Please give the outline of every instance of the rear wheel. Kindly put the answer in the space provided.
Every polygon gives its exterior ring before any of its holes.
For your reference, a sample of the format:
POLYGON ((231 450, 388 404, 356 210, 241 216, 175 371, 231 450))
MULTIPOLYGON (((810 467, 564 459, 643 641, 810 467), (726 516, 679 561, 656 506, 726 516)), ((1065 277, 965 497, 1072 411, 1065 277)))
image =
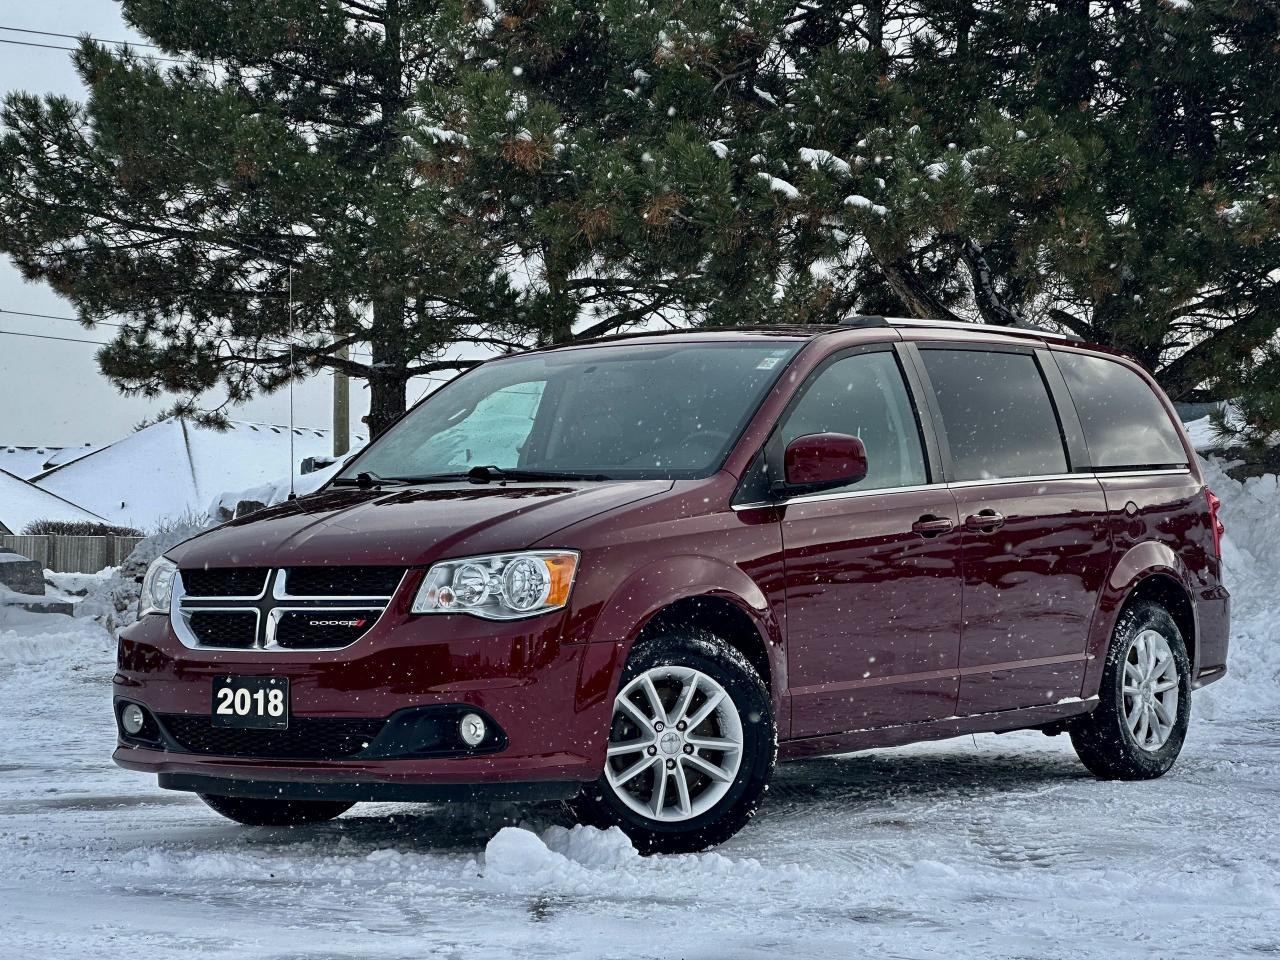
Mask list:
POLYGON ((1158 778, 1172 767, 1184 742, 1190 715, 1190 664, 1182 635, 1169 613, 1154 603, 1135 603, 1123 612, 1114 631, 1103 674, 1097 709, 1072 723, 1070 729, 1071 741, 1083 763, 1099 778, 1133 780, 1158 778))
POLYGON ((254 826, 291 826, 324 822, 337 817, 352 807, 353 803, 337 801, 269 799, 259 798, 234 797, 200 794, 200 799, 216 812, 227 818, 242 824, 254 826))
POLYGON ((604 774, 573 803, 575 813, 584 821, 601 827, 620 826, 642 853, 697 851, 722 842, 737 832, 753 815, 766 788, 776 755, 776 730, 766 686, 748 660, 713 634, 691 632, 661 635, 638 645, 627 663, 615 701, 604 774))

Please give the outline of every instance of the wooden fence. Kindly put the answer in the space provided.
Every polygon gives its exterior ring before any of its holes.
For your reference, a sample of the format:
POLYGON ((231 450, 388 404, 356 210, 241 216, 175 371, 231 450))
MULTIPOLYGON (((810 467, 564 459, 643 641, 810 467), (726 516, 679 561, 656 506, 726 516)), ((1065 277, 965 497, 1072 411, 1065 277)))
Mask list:
POLYGON ((75 536, 53 535, 28 536, 0 535, 0 548, 8 549, 41 563, 45 569, 61 572, 95 573, 107 566, 118 566, 143 538, 119 536, 75 536))

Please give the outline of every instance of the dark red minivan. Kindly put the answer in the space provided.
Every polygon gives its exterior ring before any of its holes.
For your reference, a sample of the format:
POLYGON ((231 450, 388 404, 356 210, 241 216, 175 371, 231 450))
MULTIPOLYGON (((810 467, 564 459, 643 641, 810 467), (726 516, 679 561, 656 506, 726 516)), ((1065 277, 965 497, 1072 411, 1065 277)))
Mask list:
POLYGON ((1031 728, 1069 734, 1083 762, 1101 778, 1157 777, 1171 767, 1185 738, 1192 690, 1225 673, 1229 598, 1221 580, 1217 506, 1168 401, 1142 368, 1122 356, 1030 330, 863 317, 838 327, 758 328, 621 337, 493 360, 461 376, 420 403, 319 492, 218 527, 173 549, 147 572, 140 620, 121 635, 114 691, 119 765, 158 774, 161 787, 198 792, 214 810, 245 824, 295 824, 333 818, 360 800, 568 799, 585 822, 620 826, 643 851, 696 850, 730 837, 758 807, 775 761, 985 731, 1031 728))

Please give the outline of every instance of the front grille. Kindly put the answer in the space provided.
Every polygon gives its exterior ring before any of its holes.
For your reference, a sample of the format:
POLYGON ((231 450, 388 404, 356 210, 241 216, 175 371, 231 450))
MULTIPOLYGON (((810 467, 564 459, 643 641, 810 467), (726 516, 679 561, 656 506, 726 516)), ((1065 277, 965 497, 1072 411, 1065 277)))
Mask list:
POLYGON ((262 594, 269 570, 259 567, 219 568, 181 571, 183 589, 188 596, 201 597, 255 597, 262 594))
POLYGON ((217 610, 219 611, 195 610, 186 614, 188 626, 201 646, 246 649, 255 646, 257 619, 256 610, 217 610))
POLYGON ((291 649, 315 649, 344 647, 354 642, 366 633, 377 620, 381 612, 378 608, 363 610, 329 610, 319 609, 279 611, 275 634, 275 642, 278 646, 291 649))
POLYGON ((254 758, 332 760, 349 759, 361 753, 378 735, 386 723, 383 719, 354 718, 292 718, 288 730, 267 730, 214 727, 207 716, 168 714, 158 718, 172 738, 187 752, 205 755, 254 758))
POLYGON ((310 566, 285 569, 285 588, 288 595, 295 597, 390 597, 395 591, 404 573, 403 567, 357 566, 310 566))

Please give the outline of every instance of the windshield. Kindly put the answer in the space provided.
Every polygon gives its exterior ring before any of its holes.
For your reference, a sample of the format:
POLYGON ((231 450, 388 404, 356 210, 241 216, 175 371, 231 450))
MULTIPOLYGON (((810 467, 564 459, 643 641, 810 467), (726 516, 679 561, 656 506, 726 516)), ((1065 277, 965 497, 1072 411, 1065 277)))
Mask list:
POLYGON ((599 346, 536 354, 489 362, 440 389, 372 444, 341 476, 350 479, 366 472, 382 479, 421 479, 464 474, 477 467, 602 479, 689 478, 708 475, 718 468, 752 413, 800 345, 799 340, 770 342, 694 343, 599 346))

